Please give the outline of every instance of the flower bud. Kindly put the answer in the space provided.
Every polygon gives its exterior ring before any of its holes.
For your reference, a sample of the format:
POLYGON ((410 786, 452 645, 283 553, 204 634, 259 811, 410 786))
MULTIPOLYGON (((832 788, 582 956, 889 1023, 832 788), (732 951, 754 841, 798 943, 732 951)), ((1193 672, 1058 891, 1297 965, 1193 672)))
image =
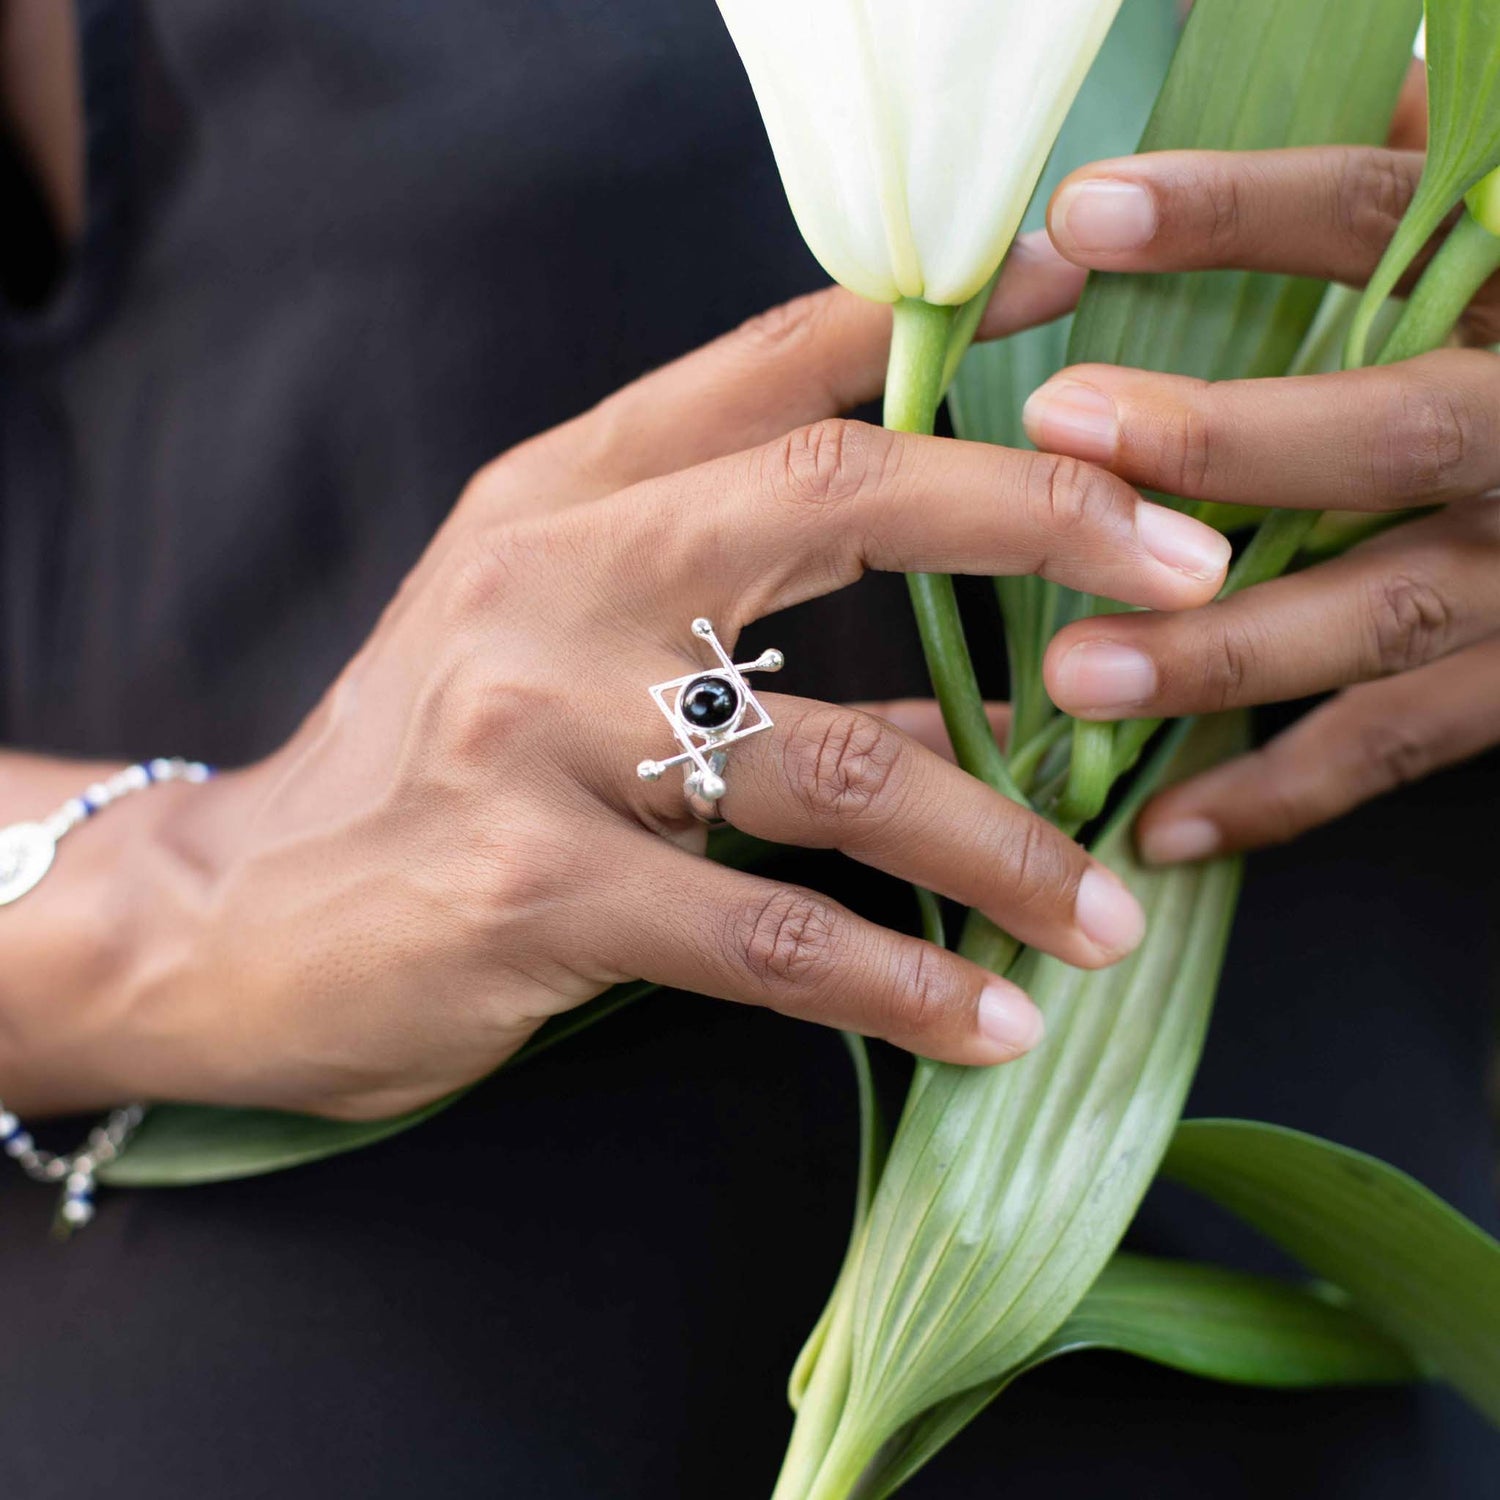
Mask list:
POLYGON ((1060 128, 1119 8, 1120 0, 718 0, 748 72, 797 223, 814 254, 833 278, 867 298, 888 303, 911 297, 942 305, 961 304, 981 290, 1009 249, 1060 128))

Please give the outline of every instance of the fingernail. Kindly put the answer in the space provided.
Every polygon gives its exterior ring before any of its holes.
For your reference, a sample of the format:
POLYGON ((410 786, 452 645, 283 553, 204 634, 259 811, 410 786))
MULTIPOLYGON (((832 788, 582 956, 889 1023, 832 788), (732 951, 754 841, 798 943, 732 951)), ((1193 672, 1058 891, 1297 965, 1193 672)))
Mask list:
POLYGON ((978 1007, 978 1026, 983 1037, 1011 1057, 1019 1056, 1031 1050, 1041 1040, 1045 1027, 1043 1017, 1033 1002, 1019 988, 1004 981, 996 980, 987 985, 981 994, 978 1007))
POLYGON ((1136 649, 1112 642, 1094 641, 1075 646, 1064 656, 1055 673, 1055 696, 1059 705, 1071 712, 1121 710, 1141 704, 1153 697, 1158 683, 1157 671, 1151 659, 1136 649))
POLYGON ((1028 436, 1037 447, 1046 451, 1065 453, 1094 463, 1108 463, 1114 459, 1119 441, 1119 425, 1114 402, 1107 394, 1095 388, 1069 382, 1043 386, 1028 399, 1023 410, 1023 420, 1028 436))
POLYGON ((1075 918, 1084 935, 1107 955, 1122 956, 1134 950, 1145 934, 1146 919, 1141 906, 1123 883, 1109 871, 1095 865, 1086 871, 1080 882, 1075 903, 1075 918))
POLYGON ((1203 580, 1219 578, 1227 568, 1232 549, 1228 539, 1212 528, 1172 508, 1144 501, 1137 509, 1137 534, 1145 548, 1161 563, 1192 578, 1203 580))
POLYGON ((1148 863, 1163 865, 1201 861, 1219 852, 1223 841, 1221 832, 1217 825, 1205 818, 1190 817, 1159 824, 1152 824, 1142 828, 1138 838, 1141 855, 1148 863))
POLYGON ((1087 253, 1115 253, 1141 248, 1154 239, 1159 223, 1154 196, 1138 184, 1118 180, 1094 179, 1068 186, 1055 198, 1050 215, 1051 232, 1063 249, 1087 253))

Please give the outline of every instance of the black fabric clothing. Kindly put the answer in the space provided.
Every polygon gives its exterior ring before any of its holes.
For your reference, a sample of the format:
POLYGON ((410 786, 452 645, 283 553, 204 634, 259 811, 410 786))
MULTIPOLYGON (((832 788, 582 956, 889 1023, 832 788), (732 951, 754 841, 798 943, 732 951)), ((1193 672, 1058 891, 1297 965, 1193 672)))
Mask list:
MULTIPOLYGON (((247 760, 280 742, 349 656, 476 466, 662 361, 822 279, 794 231, 743 73, 709 0, 259 0, 81 0, 89 130, 90 228, 68 276, 44 308, 7 315, 0 343, 0 743, 71 753, 247 760)), ((667 995, 494 1082, 421 1130, 354 1156, 257 1181, 173 1192, 107 1193, 98 1222, 65 1249, 46 1238, 50 1194, 0 1176, 0 1487, 25 1500, 448 1496, 572 1500, 766 1496, 786 1434, 783 1376, 830 1283, 846 1229, 854 1150, 854 1093, 835 1037, 748 1009, 667 995)), ((1254 861, 1192 1113, 1263 1117, 1323 1134, 1397 1162, 1493 1231, 1495 1143, 1484 1095, 1496 997, 1493 864, 1497 767, 1492 756, 1254 861)), ((1437 1389, 1286 1395, 1216 1387, 1122 1359, 1083 1355, 1026 1378, 909 1489, 915 1499, 1010 1494, 1469 1500, 1493 1494, 1497 1440, 1457 1399, 1437 1389)), ((875 579, 782 618, 753 639, 786 647, 794 690, 839 697, 921 692, 923 678, 898 579, 875 579)), ((1277 1267, 1273 1252, 1184 1194, 1154 1192, 1132 1237, 1149 1251, 1277 1267)), ((854 899, 870 913, 907 924, 905 891, 867 877, 854 899)), ((798 874, 850 894, 849 872, 820 857, 798 874)), ((901 1064, 881 1061, 897 1099, 901 1064)))

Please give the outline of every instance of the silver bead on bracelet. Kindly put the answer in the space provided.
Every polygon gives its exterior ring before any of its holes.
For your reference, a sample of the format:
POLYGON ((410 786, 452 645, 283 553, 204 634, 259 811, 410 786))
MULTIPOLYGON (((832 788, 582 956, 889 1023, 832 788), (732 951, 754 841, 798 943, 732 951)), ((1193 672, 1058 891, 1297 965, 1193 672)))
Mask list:
POLYGON ((40 1149, 14 1114, 0 1105, 0 1144, 34 1182, 64 1184, 58 1211, 58 1229, 65 1234, 85 1226, 94 1216, 95 1174, 100 1167, 117 1158, 145 1116, 145 1105, 133 1104, 113 1110, 102 1123, 91 1130, 85 1144, 71 1152, 58 1154, 40 1149))
MULTIPOLYGON (((213 771, 203 764, 172 757, 131 766, 91 786, 40 822, 27 822, 0 829, 0 907, 15 902, 34 888, 51 868, 58 842, 68 833, 120 798, 165 782, 201 783, 209 779, 213 771)), ((116 1109, 90 1132, 85 1144, 68 1153, 55 1153, 39 1149, 18 1118, 0 1102, 0 1146, 34 1182, 64 1184, 56 1223, 64 1235, 86 1225, 94 1215, 95 1174, 100 1167, 117 1158, 144 1118, 147 1108, 139 1102, 116 1109)))

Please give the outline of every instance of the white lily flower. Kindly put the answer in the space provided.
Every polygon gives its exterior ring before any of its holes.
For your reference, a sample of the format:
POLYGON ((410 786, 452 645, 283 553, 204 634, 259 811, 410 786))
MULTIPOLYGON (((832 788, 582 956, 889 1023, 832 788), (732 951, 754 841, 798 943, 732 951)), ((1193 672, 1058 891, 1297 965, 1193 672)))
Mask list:
POLYGON ((1007 252, 1071 105, 1117 13, 1121 0, 717 0, 753 86, 797 223, 814 254, 833 278, 868 298, 886 303, 913 297, 944 306, 965 302, 982 288, 1007 252))

